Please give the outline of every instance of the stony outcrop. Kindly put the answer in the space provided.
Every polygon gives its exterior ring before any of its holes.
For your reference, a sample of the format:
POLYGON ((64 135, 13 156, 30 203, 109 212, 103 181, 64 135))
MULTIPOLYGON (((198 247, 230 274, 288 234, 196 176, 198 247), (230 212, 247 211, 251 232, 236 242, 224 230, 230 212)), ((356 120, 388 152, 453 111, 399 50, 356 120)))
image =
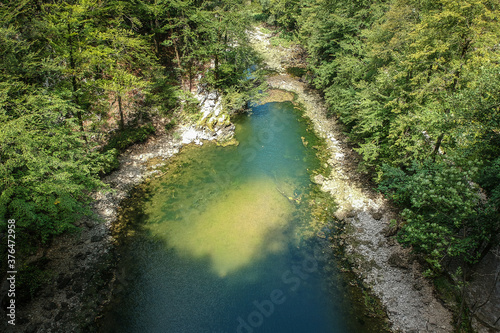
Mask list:
POLYGON ((470 281, 466 288, 466 300, 473 318, 473 326, 478 333, 483 333, 500 332, 500 247, 496 247, 486 255, 484 259, 477 265, 470 281))
MULTIPOLYGON (((203 128, 210 133, 220 141, 228 141, 233 137, 234 127, 230 120, 230 116, 224 111, 219 93, 216 91, 209 92, 200 87, 200 88, 195 96, 198 101, 201 114, 201 118, 197 123, 200 128, 203 128)), ((199 145, 198 141, 194 141, 199 145)))

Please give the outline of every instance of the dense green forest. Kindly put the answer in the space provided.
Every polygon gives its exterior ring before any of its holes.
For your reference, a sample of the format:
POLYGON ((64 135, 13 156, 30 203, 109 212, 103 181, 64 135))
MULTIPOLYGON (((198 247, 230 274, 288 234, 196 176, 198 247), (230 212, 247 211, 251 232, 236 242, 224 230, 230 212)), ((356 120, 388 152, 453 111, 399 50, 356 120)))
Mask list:
POLYGON ((307 51, 310 83, 323 93, 331 115, 342 122, 353 146, 363 159, 359 169, 372 177, 380 190, 402 208, 398 239, 424 256, 429 264, 429 274, 441 273, 448 258, 458 258, 464 267, 471 267, 497 242, 500 229, 500 3, 487 0, 320 0, 316 1, 276 0, 247 1, 143 0, 120 1, 106 0, 19 0, 0 2, 0 224, 5 229, 7 219, 16 219, 21 237, 40 243, 73 228, 74 221, 89 212, 90 192, 106 187, 100 178, 116 166, 118 154, 128 143, 143 140, 156 129, 150 124, 155 117, 166 117, 189 106, 192 92, 201 81, 209 90, 219 90, 225 97, 226 108, 242 108, 252 83, 245 79, 245 70, 257 61, 248 47, 245 31, 258 19, 277 27, 283 36, 301 43, 307 51))
POLYGON ((155 129, 151 121, 156 117, 166 117, 184 108, 189 110, 197 84, 202 82, 208 91, 216 90, 223 94, 226 107, 236 109, 242 107, 251 82, 244 80, 244 71, 256 61, 247 47, 245 31, 250 25, 249 17, 241 1, 192 1, 146 0, 124 1, 80 0, 19 0, 0 2, 0 217, 2 230, 6 227, 7 219, 16 219, 18 240, 34 244, 46 243, 53 236, 74 228, 72 224, 84 214, 90 214, 91 192, 105 187, 100 177, 117 166, 117 156, 128 144, 146 139, 155 129))
POLYGON ((337 117, 344 125, 352 144, 363 159, 360 169, 373 177, 381 190, 403 209, 398 240, 424 255, 430 265, 429 274, 441 272, 448 258, 460 259, 463 270, 478 262, 498 240, 500 192, 500 5, 497 1, 481 0, 371 0, 346 1, 342 0, 308 1, 283 0, 266 2, 263 7, 267 22, 279 26, 285 34, 302 42, 309 54, 309 69, 312 73, 312 84, 323 93, 332 117, 337 117))

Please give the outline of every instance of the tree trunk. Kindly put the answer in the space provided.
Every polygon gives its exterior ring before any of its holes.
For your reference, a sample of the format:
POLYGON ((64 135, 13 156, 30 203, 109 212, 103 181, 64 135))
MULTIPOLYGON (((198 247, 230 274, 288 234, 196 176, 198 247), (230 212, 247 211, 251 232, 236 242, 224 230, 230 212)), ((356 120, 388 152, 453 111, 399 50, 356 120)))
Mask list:
MULTIPOLYGON (((180 84, 182 89, 184 89, 184 80, 182 72, 183 71, 181 59, 177 44, 176 39, 177 38, 173 38, 172 41, 174 49, 175 55, 175 57, 179 71, 180 84)), ((174 32, 172 28, 171 30, 171 36, 175 35, 174 34, 174 32)))
POLYGON ((125 126, 124 119, 123 111, 122 106, 122 102, 121 95, 118 95, 118 102, 120 118, 120 123, 119 127, 121 131, 123 131, 125 126))
POLYGON ((219 77, 218 73, 219 63, 219 58, 217 53, 215 54, 214 69, 214 77, 216 82, 218 81, 219 77))
POLYGON ((192 61, 190 61, 188 67, 189 65, 188 71, 189 79, 188 77, 189 81, 189 89, 190 93, 192 91, 193 77, 193 73, 192 68, 193 66, 192 61))
POLYGON ((460 303, 459 312, 457 317, 457 321, 455 327, 460 327, 462 323, 462 320, 465 308, 465 288, 467 269, 464 267, 462 270, 462 276, 460 277, 462 280, 460 284, 459 283, 460 303))
POLYGON ((69 38, 68 37, 68 42, 70 49, 70 67, 72 71, 72 91, 73 99, 74 103, 78 106, 78 110, 76 115, 79 123, 81 134, 82 132, 82 137, 87 144, 88 142, 85 132, 83 121, 83 116, 82 111, 80 108, 78 96, 77 94, 78 88, 75 72, 76 64, 75 64, 73 48, 73 41, 71 35, 71 27, 68 22, 67 26, 69 38))
MULTIPOLYGON (((490 251, 493 247, 493 246, 497 244, 497 236, 495 235, 498 235, 500 231, 500 228, 497 228, 496 230, 492 232, 492 237, 481 252, 480 254, 477 262, 476 265, 479 264, 490 251)), ((479 248, 474 252, 479 252, 480 248, 479 248)))
POLYGON ((218 52, 217 48, 220 46, 222 37, 221 32, 221 25, 222 17, 220 17, 219 20, 219 24, 217 32, 217 47, 215 52, 214 71, 214 77, 217 85, 217 81, 219 80, 219 59, 218 52))
POLYGON ((174 40, 173 46, 174 44, 174 48, 177 64, 179 69, 179 73, 181 88, 184 89, 184 78, 182 72, 182 65, 179 52, 177 46, 177 45, 174 40))
POLYGON ((436 142, 436 144, 434 150, 432 154, 433 155, 433 159, 435 160, 435 156, 439 153, 439 151, 442 141, 444 137, 444 133, 442 133, 438 138, 436 142))
MULTIPOLYGON (((83 121, 83 117, 81 109, 78 106, 78 110, 76 115, 79 123, 80 129, 84 139, 87 143, 87 139, 85 133, 83 121)), ((77 94, 77 84, 76 79, 74 76, 72 79, 72 83, 73 99, 74 103, 79 106, 79 100, 77 94)))

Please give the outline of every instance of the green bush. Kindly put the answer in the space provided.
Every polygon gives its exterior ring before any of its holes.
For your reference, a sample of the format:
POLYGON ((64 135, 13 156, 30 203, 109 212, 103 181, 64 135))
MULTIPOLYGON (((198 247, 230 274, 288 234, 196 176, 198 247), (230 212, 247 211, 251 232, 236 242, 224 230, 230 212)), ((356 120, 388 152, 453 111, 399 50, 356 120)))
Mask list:
POLYGON ((127 128, 123 131, 119 131, 112 135, 107 144, 102 149, 102 158, 108 162, 101 168, 101 176, 117 169, 119 165, 118 157, 120 153, 133 144, 146 141, 148 137, 156 131, 156 130, 152 124, 148 124, 137 128, 127 128))
POLYGON ((152 124, 147 124, 137 128, 128 128, 122 131, 117 132, 114 136, 111 137, 108 143, 104 148, 104 151, 108 151, 114 149, 120 152, 124 150, 133 144, 146 141, 147 138, 156 131, 152 124))
POLYGON ((165 126, 165 129, 167 132, 173 129, 177 124, 176 120, 174 119, 170 120, 165 126))
POLYGON ((50 281, 51 276, 51 272, 44 269, 48 262, 48 258, 43 257, 35 262, 28 265, 23 265, 18 271, 16 278, 16 283, 17 299, 21 302, 26 302, 32 299, 40 289, 50 281))
POLYGON ((461 167, 447 163, 443 161, 435 162, 428 160, 421 163, 414 162, 411 167, 404 171, 400 169, 388 166, 382 168, 383 174, 379 189, 388 195, 397 203, 404 208, 402 215, 405 221, 399 234, 399 239, 403 244, 410 245, 417 252, 423 254, 431 268, 430 272, 437 273, 441 271, 441 262, 445 256, 457 258, 468 263, 475 263, 480 255, 479 250, 494 237, 494 223, 484 205, 480 200, 477 186, 470 181, 477 176, 479 168, 471 162, 461 167))
POLYGON ((286 72, 291 75, 299 78, 303 76, 307 73, 307 69, 298 67, 290 67, 286 69, 286 72))

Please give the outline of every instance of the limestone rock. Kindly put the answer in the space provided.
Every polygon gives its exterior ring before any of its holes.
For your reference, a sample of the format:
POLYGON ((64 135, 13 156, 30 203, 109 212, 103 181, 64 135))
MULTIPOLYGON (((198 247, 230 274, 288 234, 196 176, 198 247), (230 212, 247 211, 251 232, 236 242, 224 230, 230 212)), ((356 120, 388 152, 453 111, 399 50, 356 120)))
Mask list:
POLYGON ((409 264, 407 259, 404 253, 400 252, 393 252, 389 257, 388 262, 391 266, 405 269, 409 268, 409 264))
POLYGON ((500 332, 500 246, 488 253, 478 265, 466 290, 466 299, 472 313, 475 318, 475 329, 480 332, 500 332))

